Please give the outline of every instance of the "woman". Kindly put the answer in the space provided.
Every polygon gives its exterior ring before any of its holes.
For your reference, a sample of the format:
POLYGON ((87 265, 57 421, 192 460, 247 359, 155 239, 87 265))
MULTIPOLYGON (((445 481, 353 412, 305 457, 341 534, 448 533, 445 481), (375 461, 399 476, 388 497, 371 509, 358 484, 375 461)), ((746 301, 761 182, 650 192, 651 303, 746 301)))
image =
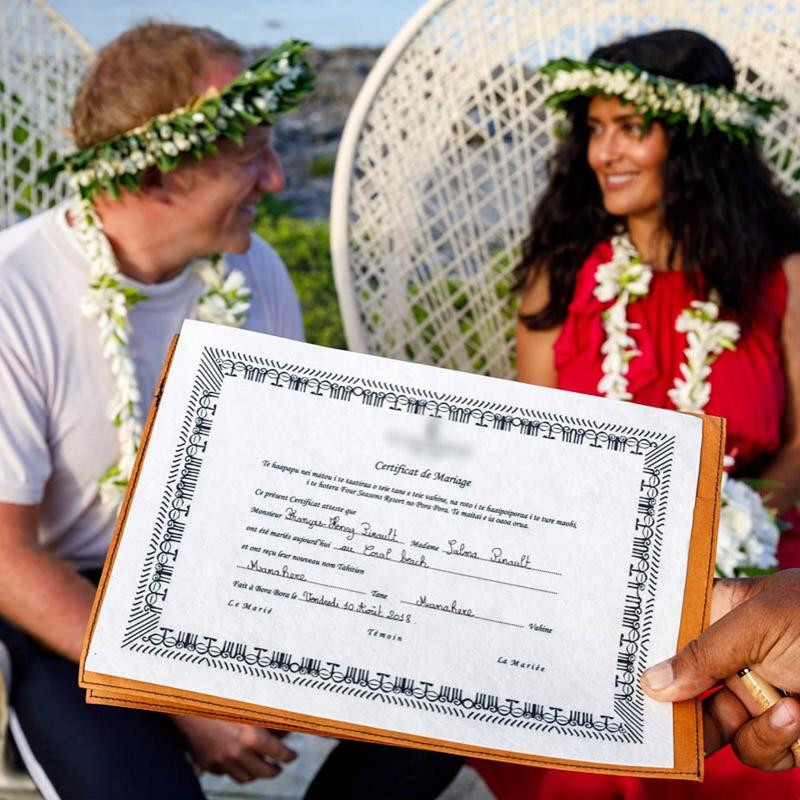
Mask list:
MULTIPOLYGON (((536 209, 517 278, 522 294, 517 335, 518 378, 523 381, 667 408, 700 411, 728 418, 728 453, 735 457, 735 474, 771 480, 770 504, 786 513, 800 496, 800 220, 793 204, 775 185, 757 147, 756 118, 769 115, 772 103, 734 94, 734 69, 722 49, 702 35, 673 29, 626 39, 594 51, 589 65, 560 59, 543 69, 553 85, 549 102, 567 112, 568 129, 557 153, 550 183, 536 209), (687 341, 688 328, 699 330, 701 337, 687 341)), ((772 798, 800 796, 800 770, 769 774, 748 769, 727 748, 707 761, 706 783, 628 779, 548 771, 489 767, 485 775, 500 798, 586 798, 749 797, 768 789, 772 798)), ((800 565, 800 537, 785 532, 778 555, 783 567, 800 565)))

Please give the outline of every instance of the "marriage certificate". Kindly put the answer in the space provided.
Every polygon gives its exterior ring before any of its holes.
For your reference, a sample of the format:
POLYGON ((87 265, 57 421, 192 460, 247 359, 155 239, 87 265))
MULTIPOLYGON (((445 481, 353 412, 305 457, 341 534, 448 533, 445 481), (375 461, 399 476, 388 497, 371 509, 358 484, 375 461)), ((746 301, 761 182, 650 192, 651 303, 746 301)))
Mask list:
POLYGON ((167 361, 100 585, 86 640, 80 677, 89 701, 209 715, 280 727, 536 765, 690 779, 703 777, 700 709, 694 701, 673 705, 647 699, 638 683, 645 668, 671 655, 707 625, 724 436, 722 421, 347 352, 188 321, 167 361))

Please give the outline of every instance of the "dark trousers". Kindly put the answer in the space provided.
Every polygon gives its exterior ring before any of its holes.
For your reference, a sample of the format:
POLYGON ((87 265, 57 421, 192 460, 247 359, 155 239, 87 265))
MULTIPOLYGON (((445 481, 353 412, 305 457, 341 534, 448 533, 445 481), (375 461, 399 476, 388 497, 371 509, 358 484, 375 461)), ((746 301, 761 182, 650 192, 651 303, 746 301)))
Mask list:
POLYGON ((410 800, 434 800, 453 780, 464 762, 461 756, 343 740, 331 753, 315 777, 303 800, 410 800))
POLYGON ((9 650, 12 664, 11 702, 28 745, 61 800, 203 800, 203 795, 176 728, 162 715, 144 711, 86 704, 85 691, 78 687, 76 665, 50 652, 0 620, 0 638, 9 650))
MULTIPOLYGON (((0 639, 10 651, 12 667, 11 702, 28 745, 61 800, 204 800, 204 795, 185 752, 185 746, 175 726, 164 715, 140 710, 86 704, 84 691, 77 684, 77 666, 50 651, 0 618, 0 639)), ((320 769, 306 795, 304 800, 433 800, 454 778, 464 760, 460 757, 364 743, 344 741, 337 746, 320 769)), ((83 573, 96 583, 100 572, 83 573)))

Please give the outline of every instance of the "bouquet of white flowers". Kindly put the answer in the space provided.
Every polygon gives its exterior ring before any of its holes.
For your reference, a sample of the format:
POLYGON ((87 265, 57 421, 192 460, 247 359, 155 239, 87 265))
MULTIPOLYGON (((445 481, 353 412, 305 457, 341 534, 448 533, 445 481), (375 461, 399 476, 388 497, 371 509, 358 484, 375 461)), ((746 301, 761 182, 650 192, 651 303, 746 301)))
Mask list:
POLYGON ((722 488, 722 498, 716 559, 716 573, 722 577, 738 577, 746 575, 764 574, 777 568, 778 563, 776 555, 780 530, 776 515, 765 506, 762 497, 744 481, 733 479, 724 474, 722 488))

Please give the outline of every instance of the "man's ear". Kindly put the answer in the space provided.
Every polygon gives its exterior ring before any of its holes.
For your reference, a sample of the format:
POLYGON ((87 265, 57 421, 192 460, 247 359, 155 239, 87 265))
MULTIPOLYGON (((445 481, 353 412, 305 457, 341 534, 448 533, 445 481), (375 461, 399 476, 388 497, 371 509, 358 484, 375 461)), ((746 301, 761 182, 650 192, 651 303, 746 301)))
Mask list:
POLYGON ((149 168, 143 176, 142 187, 145 187, 145 180, 147 180, 148 191, 153 193, 153 197, 167 204, 175 202, 191 194, 195 186, 195 175, 190 164, 182 164, 169 172, 162 172, 155 167, 149 168))
POLYGON ((164 179, 166 177, 157 167, 153 166, 145 170, 141 178, 139 190, 143 198, 153 202, 166 205, 170 204, 170 193, 167 185, 164 179))

